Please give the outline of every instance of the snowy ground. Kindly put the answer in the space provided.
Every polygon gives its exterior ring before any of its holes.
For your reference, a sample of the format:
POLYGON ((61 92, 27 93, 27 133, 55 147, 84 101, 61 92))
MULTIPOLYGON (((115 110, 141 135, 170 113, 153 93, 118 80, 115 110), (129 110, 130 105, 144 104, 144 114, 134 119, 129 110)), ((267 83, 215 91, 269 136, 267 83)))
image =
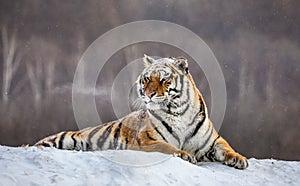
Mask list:
POLYGON ((17 148, 0 146, 0 185, 100 185, 296 185, 300 186, 300 162, 249 159, 249 168, 245 170, 239 170, 216 163, 207 163, 199 165, 193 165, 176 157, 159 153, 150 153, 131 151, 114 151, 92 152, 82 152, 66 151, 48 148, 40 149, 33 147, 25 148, 21 147, 17 148))

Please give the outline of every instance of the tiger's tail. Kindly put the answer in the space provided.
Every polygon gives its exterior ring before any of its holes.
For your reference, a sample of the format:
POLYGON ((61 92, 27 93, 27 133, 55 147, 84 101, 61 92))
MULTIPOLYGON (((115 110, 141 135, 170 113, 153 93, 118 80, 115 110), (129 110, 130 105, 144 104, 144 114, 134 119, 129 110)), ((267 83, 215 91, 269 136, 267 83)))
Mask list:
POLYGON ((34 146, 41 147, 52 147, 60 149, 73 150, 78 150, 87 151, 89 148, 89 143, 88 145, 86 138, 85 140, 85 135, 83 135, 82 131, 65 131, 57 134, 52 135, 41 140, 37 142, 34 146))

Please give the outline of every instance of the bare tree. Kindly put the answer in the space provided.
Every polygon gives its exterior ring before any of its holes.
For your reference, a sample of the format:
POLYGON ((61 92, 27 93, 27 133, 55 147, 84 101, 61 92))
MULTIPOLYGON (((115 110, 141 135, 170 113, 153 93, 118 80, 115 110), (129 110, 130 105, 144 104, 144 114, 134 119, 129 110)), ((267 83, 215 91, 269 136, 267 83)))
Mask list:
POLYGON ((37 102, 41 100, 42 94, 42 86, 41 81, 42 75, 43 75, 40 61, 35 61, 30 63, 28 62, 27 61, 26 66, 29 79, 31 88, 34 98, 35 101, 37 102))
POLYGON ((47 51, 48 52, 44 54, 47 55, 51 54, 51 56, 49 60, 44 62, 45 75, 44 80, 45 78, 45 91, 49 92, 48 93, 52 91, 54 85, 55 71, 55 67, 58 60, 57 56, 58 54, 58 52, 57 47, 56 47, 53 45, 48 45, 47 51))
POLYGON ((58 51, 56 47, 52 44, 49 42, 42 39, 33 38, 31 39, 32 47, 32 48, 34 52, 33 58, 26 63, 26 68, 29 80, 30 85, 33 95, 35 102, 39 102, 44 95, 52 91, 54 84, 55 72, 55 68, 57 59, 58 51))
POLYGON ((22 59, 22 55, 21 51, 17 51, 17 45, 16 34, 15 29, 9 38, 8 34, 7 29, 4 25, 1 29, 2 42, 3 46, 3 73, 2 94, 2 98, 4 102, 8 102, 8 95, 10 91, 13 78, 19 66, 22 59))

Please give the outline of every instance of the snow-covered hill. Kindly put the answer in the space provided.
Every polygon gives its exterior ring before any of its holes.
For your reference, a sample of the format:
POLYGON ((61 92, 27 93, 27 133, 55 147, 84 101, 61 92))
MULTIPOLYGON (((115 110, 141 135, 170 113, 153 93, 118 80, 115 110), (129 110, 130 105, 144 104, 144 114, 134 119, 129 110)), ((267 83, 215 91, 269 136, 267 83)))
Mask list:
POLYGON ((179 158, 159 153, 151 153, 132 151, 114 151, 92 152, 82 152, 66 151, 48 148, 40 149, 33 147, 25 148, 21 147, 17 148, 12 147, 0 146, 0 185, 94 185, 300 185, 300 162, 283 161, 273 160, 258 160, 253 158, 249 160, 249 168, 245 170, 239 170, 216 163, 205 163, 197 166, 184 161, 179 158))

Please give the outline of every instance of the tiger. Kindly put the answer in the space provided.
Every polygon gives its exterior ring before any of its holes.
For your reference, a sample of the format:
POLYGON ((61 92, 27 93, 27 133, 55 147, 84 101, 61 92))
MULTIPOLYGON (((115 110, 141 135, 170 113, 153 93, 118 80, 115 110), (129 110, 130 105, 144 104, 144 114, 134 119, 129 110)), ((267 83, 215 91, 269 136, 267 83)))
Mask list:
POLYGON ((72 150, 91 151, 107 150, 111 149, 116 150, 133 150, 149 152, 158 152, 175 155, 187 161, 195 164, 201 162, 220 162, 226 165, 239 169, 246 169, 248 166, 247 158, 236 152, 228 143, 225 139, 221 137, 215 129, 208 115, 208 110, 202 95, 196 86, 192 76, 188 68, 188 60, 183 57, 174 57, 156 58, 145 55, 143 59, 145 65, 143 70, 136 80, 138 99, 141 103, 140 109, 129 114, 120 119, 93 127, 88 128, 77 131, 65 131, 45 138, 37 142, 34 146, 43 147, 52 147, 60 149, 72 150))

